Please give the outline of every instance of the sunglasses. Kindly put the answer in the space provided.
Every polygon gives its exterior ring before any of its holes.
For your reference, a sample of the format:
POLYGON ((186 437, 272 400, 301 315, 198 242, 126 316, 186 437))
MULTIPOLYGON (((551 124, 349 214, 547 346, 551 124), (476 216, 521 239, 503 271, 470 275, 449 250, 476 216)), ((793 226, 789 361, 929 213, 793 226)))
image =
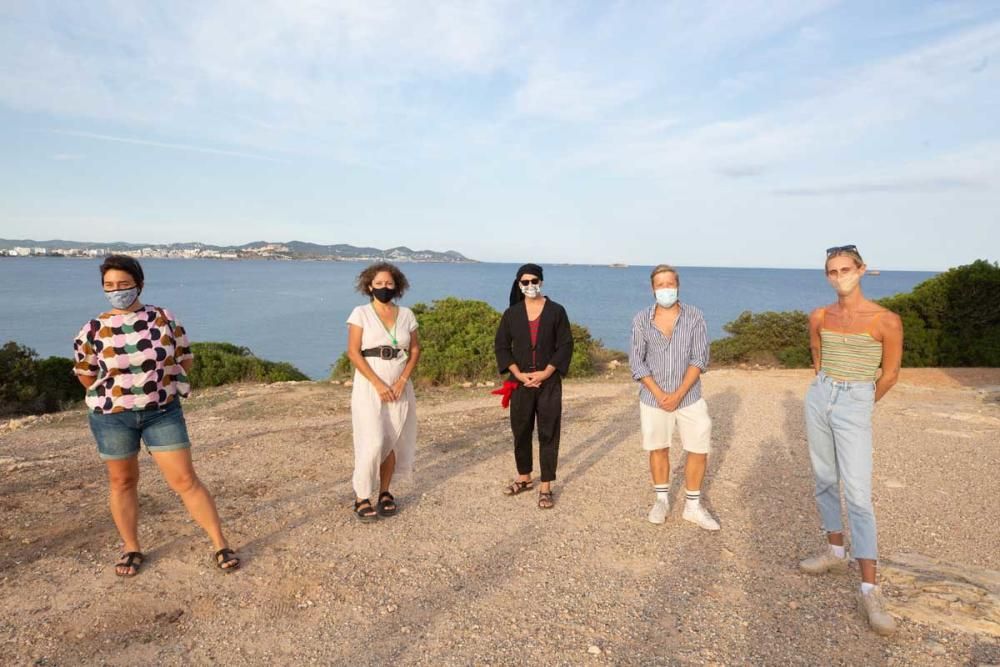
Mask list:
POLYGON ((852 245, 839 246, 831 247, 826 249, 826 253, 828 257, 835 254, 839 252, 851 252, 856 254, 860 254, 859 253, 857 246, 852 244, 852 245))
POLYGON ((538 285, 541 281, 537 277, 532 279, 523 279, 519 281, 522 286, 534 285, 538 285))

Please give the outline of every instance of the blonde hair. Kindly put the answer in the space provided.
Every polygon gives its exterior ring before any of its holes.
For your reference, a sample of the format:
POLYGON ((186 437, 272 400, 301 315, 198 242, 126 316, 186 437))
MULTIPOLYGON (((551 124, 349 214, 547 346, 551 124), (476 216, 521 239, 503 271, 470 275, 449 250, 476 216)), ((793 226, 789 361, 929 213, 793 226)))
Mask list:
POLYGON ((678 287, 680 283, 679 273, 673 266, 666 264, 660 264, 653 269, 650 275, 651 284, 655 282, 655 277, 661 273, 672 273, 675 277, 678 287))
POLYGON ((827 256, 827 257, 823 267, 828 268, 828 263, 830 259, 841 256, 849 257, 853 260, 857 268, 864 266, 864 261, 857 250, 838 249, 827 256))

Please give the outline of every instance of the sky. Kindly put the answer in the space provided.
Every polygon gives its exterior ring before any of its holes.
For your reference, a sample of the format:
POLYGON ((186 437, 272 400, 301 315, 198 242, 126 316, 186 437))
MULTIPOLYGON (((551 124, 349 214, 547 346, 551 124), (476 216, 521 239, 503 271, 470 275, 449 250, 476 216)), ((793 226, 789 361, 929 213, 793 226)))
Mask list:
POLYGON ((478 2, 278 1, 0 2, 0 238, 235 244, 268 239, 457 251, 483 261, 814 267, 830 245, 856 244, 873 268, 939 270, 1000 254, 1000 3, 797 0, 478 2))

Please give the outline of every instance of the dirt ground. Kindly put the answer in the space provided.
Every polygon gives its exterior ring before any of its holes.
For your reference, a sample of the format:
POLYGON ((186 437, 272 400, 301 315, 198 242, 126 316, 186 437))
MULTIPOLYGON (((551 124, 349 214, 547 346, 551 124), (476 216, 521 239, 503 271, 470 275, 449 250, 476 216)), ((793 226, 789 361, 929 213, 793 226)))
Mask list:
POLYGON ((715 430, 704 497, 723 529, 712 535, 680 519, 683 453, 672 448, 674 505, 666 525, 654 526, 644 519, 653 498, 645 456, 639 446, 636 388, 624 371, 596 380, 567 382, 555 510, 537 510, 534 493, 504 498, 500 489, 515 471, 507 416, 484 387, 420 391, 417 473, 393 487, 402 510, 394 517, 363 526, 350 513, 352 457, 349 388, 320 382, 231 387, 201 392, 184 404, 198 473, 216 496, 228 535, 244 560, 241 571, 225 576, 212 565, 210 545, 159 476, 149 456, 141 454, 141 536, 148 559, 135 579, 116 578, 112 565, 121 547, 107 508, 105 475, 81 409, 0 426, 0 662, 7 664, 195 664, 620 665, 974 665, 1000 662, 1000 373, 996 369, 905 370, 900 384, 875 408, 875 498, 885 590, 901 630, 886 640, 867 630, 855 608, 858 573, 813 578, 798 572, 795 564, 822 544, 801 415, 809 371, 714 370, 703 378, 715 430))

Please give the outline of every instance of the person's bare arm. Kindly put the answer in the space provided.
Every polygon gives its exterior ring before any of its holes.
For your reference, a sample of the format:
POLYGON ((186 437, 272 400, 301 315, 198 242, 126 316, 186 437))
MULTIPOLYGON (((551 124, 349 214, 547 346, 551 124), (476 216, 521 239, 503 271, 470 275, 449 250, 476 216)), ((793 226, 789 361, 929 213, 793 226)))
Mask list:
POLYGON ((823 309, 816 309, 810 314, 809 321, 809 329, 810 349, 813 367, 816 374, 820 372, 822 363, 821 358, 821 336, 820 331, 823 319, 823 309))
POLYGON ((875 401, 880 400, 898 381, 901 363, 903 344, 903 329, 901 319, 897 314, 889 312, 879 320, 879 333, 881 334, 883 347, 882 372, 876 384, 875 401))
POLYGON ((400 377, 392 388, 393 393, 397 401, 402 397, 407 382, 416 368, 420 355, 421 350, 417 331, 415 330, 410 333, 410 340, 408 352, 408 360, 400 377))
POLYGON ((349 331, 347 353, 349 359, 354 366, 374 387, 383 403, 395 400, 392 388, 385 384, 372 369, 362 354, 362 340, 363 328, 353 324, 348 324, 349 331))

